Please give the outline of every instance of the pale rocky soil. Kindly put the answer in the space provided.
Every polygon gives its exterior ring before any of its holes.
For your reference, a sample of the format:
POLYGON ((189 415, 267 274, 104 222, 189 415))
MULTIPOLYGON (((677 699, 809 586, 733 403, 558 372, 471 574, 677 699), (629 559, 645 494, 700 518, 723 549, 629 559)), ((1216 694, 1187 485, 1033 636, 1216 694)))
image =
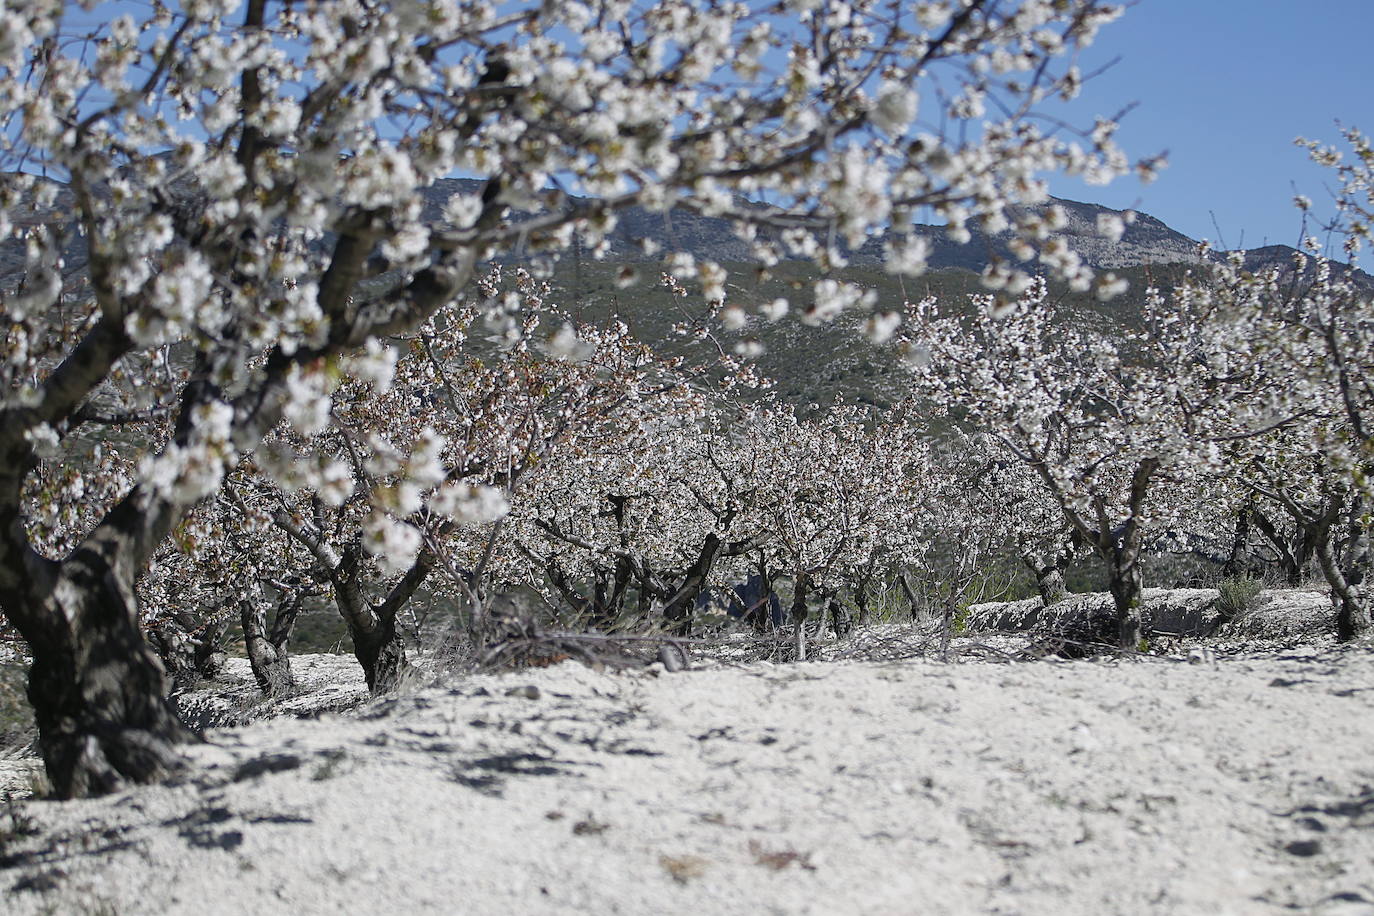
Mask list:
MULTIPOLYGON (((0 816, 0 911, 7 913, 588 913, 1167 914, 1374 914, 1374 648, 1341 647, 1282 620, 1316 604, 1274 603, 1264 634, 1222 635, 1169 656, 1118 660, 1005 662, 1025 639, 1000 635, 953 641, 943 662, 927 640, 900 628, 874 630, 825 650, 830 662, 734 665, 698 659, 691 671, 595 671, 576 663, 454 680, 314 719, 277 718, 240 728, 210 730, 180 782, 82 802, 24 801, 0 816), (902 645, 924 649, 926 657, 900 658, 902 645)), ((360 691, 352 659, 316 657, 296 660, 297 671, 336 707, 360 691)))

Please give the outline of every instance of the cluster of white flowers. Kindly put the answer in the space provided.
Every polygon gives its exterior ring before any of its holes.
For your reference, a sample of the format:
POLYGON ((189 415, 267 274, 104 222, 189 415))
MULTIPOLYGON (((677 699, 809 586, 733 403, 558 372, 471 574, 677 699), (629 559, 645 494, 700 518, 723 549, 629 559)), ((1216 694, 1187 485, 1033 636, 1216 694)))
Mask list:
POLYGON ((221 402, 213 401, 198 406, 193 410, 191 432, 184 443, 174 441, 168 444, 161 454, 144 458, 139 467, 141 482, 160 495, 179 505, 189 506, 218 489, 227 470, 237 463, 238 453, 232 440, 234 411, 230 406, 221 402))
POLYGON ((361 351, 349 356, 344 362, 344 370, 350 378, 367 385, 378 394, 385 394, 391 387, 399 354, 396 348, 386 345, 375 339, 369 339, 361 351))
POLYGON ((859 285, 830 278, 817 281, 814 287, 814 302, 804 313, 801 318, 804 324, 817 325, 831 321, 847 310, 859 308, 870 308, 876 303, 877 293, 875 289, 865 289, 859 285))
POLYGON ((374 511, 365 518, 362 527, 362 543, 365 549, 374 559, 385 574, 396 575, 403 573, 413 565, 422 545, 422 535, 417 528, 382 511, 374 511))
POLYGON ((283 409, 283 415, 296 431, 305 436, 314 434, 325 428, 329 421, 335 381, 322 365, 311 367, 293 366, 285 380, 286 400, 283 409))
POLYGON ((510 505, 505 493, 496 487, 459 481, 447 484, 439 489, 429 504, 432 510, 442 516, 464 525, 474 525, 494 522, 504 517, 510 511, 510 505))

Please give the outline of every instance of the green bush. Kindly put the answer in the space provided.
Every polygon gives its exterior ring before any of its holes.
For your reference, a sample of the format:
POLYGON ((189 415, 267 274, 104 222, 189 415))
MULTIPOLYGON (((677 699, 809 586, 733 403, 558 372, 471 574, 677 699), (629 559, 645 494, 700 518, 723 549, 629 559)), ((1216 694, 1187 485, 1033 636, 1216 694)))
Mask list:
POLYGON ((1217 607, 1226 619, 1232 620, 1242 616, 1254 608, 1258 597, 1262 589, 1262 584, 1259 579, 1248 577, 1237 577, 1222 580, 1218 585, 1219 596, 1217 607))
POLYGON ((971 615, 971 605, 961 602, 958 607, 953 616, 950 629, 952 635, 958 636, 967 635, 969 619, 971 615))

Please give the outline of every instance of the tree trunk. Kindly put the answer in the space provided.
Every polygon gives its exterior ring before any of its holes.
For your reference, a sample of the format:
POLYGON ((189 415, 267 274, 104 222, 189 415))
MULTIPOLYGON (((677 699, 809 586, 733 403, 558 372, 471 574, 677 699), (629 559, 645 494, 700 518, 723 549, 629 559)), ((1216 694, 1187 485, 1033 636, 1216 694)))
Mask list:
POLYGON ((282 593, 271 633, 267 631, 265 602, 241 600, 240 613, 246 650, 254 677, 264 694, 270 698, 285 695, 295 686, 287 647, 301 603, 300 596, 282 593))
POLYGON ((1141 541, 1142 536, 1139 520, 1152 477, 1160 465, 1156 458, 1145 458, 1138 463, 1132 477, 1129 501, 1129 517, 1119 528, 1109 529, 1105 523, 1107 516, 1099 503, 1099 516, 1104 521, 1098 532, 1095 547, 1108 562, 1110 590, 1115 604, 1117 645, 1123 652, 1139 651, 1142 631, 1140 610, 1143 593, 1143 571, 1140 565, 1141 541))
POLYGON ((212 678, 218 674, 226 658, 222 644, 228 628, 228 620, 213 607, 198 616, 188 612, 179 612, 155 622, 146 632, 146 637, 159 657, 165 673, 172 680, 173 692, 188 687, 200 678, 212 678))
POLYGON ((1310 524, 1300 519, 1295 522, 1295 530, 1291 538, 1285 536, 1262 511, 1257 508, 1251 511, 1250 516, 1256 527, 1273 548, 1282 574, 1290 587, 1300 586, 1305 569, 1318 548, 1318 543, 1324 535, 1314 537, 1313 532, 1309 530, 1310 524))
POLYGON ((1025 565, 1033 574, 1038 592, 1044 605, 1048 606, 1063 600, 1068 593, 1063 566, 1060 565, 1058 556, 1050 560, 1035 555, 1023 555, 1022 560, 1025 565))
POLYGON ((1333 555, 1329 537, 1313 537, 1318 562, 1326 579, 1332 590, 1332 596, 1337 612, 1337 637, 1341 642, 1349 641, 1370 632, 1374 625, 1371 619, 1370 597, 1363 582, 1351 582, 1333 555))
POLYGON ((6 596, 6 610, 27 641, 34 655, 28 690, 40 736, 39 743, 54 795, 63 799, 105 794, 131 783, 155 782, 181 766, 174 745, 193 738, 165 696, 165 675, 159 660, 142 637, 132 587, 117 582, 115 572, 91 551, 83 551, 65 564, 46 603, 16 607, 6 596))
POLYGON ((1222 569, 1222 576, 1232 578, 1240 575, 1243 570, 1242 560, 1250 539, 1250 523, 1252 511, 1251 507, 1247 506, 1238 510, 1232 545, 1222 569))
POLYGON ((387 620, 377 619, 373 628, 367 632, 356 628, 352 620, 348 621, 354 647, 354 654, 362 667, 369 689, 376 694, 396 688, 408 664, 404 643, 395 626, 395 618, 387 620))
POLYGON ((1068 594, 1065 577, 1068 569, 1084 542, 1082 534, 1076 529, 1072 529, 1066 534, 1061 536, 1054 548, 1038 553, 1027 550, 1020 558, 1033 574, 1043 605, 1048 606, 1063 600, 1068 594))
POLYGON ((805 631, 805 626, 808 615, 807 599, 810 588, 810 580, 806 573, 799 573, 795 580, 790 612, 790 616, 796 628, 796 643, 797 661, 806 661, 807 645, 805 631))
POLYGON ((843 639, 852 632, 854 625, 853 620, 847 610, 833 597, 828 603, 828 611, 837 639, 843 639))
POLYGON ((391 590, 381 604, 372 605, 364 597, 357 578, 362 556, 360 546, 355 542, 345 552, 338 567, 331 576, 335 584, 335 602, 349 629, 356 657, 363 669, 367 684, 372 692, 379 693, 394 689, 408 666, 404 641, 396 626, 396 618, 399 611, 425 580, 434 567, 437 558, 427 550, 422 550, 411 568, 391 590))
POLYGON ((855 586, 851 590, 854 598, 857 615, 857 627, 868 627, 871 623, 869 593, 878 572, 878 562, 871 561, 865 566, 863 575, 855 586))
POLYGON ((1140 608, 1143 591, 1143 575, 1139 563, 1139 553, 1135 538, 1127 536, 1113 546, 1109 560, 1109 589, 1113 597, 1116 615, 1116 635, 1119 648, 1125 651, 1138 651, 1142 634, 1140 608))
POLYGON ((919 622, 917 618, 920 616, 920 609, 921 603, 911 586, 908 580, 906 571, 904 570, 897 575, 897 581, 909 604, 909 613, 912 623, 915 624, 919 622))
POLYGON ((746 607, 743 619, 758 635, 774 631, 781 622, 781 606, 779 598, 773 590, 774 575, 768 568, 766 557, 760 552, 755 574, 758 587, 756 591, 751 592, 751 604, 746 607))
POLYGON ((712 567, 724 544, 723 538, 713 532, 706 537, 696 559, 684 574, 681 585, 666 604, 662 612, 669 632, 675 635, 686 637, 691 634, 692 613, 698 597, 710 574, 712 567))

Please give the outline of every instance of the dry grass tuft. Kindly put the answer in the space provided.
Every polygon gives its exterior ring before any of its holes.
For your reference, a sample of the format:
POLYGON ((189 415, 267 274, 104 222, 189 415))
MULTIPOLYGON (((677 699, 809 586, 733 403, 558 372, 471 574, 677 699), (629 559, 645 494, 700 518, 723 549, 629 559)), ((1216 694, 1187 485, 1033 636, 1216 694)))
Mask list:
POLYGON ((660 864, 677 883, 686 884, 689 880, 700 877, 704 874, 708 864, 707 860, 694 855, 672 856, 661 854, 659 860, 660 864))
POLYGON ((754 858, 755 864, 776 871, 781 871, 795 864, 804 870, 815 871, 815 866, 810 860, 810 853, 803 853, 791 848, 774 851, 770 851, 756 840, 750 840, 748 845, 749 851, 754 858))

